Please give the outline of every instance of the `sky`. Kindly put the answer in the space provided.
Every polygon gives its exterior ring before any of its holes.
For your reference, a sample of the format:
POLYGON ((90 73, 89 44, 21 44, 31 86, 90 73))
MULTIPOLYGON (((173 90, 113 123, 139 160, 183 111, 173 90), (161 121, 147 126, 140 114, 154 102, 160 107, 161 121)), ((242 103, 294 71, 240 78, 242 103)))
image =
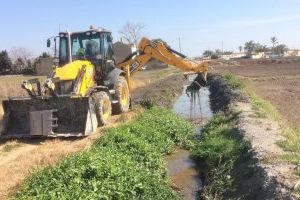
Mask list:
POLYGON ((0 23, 0 49, 9 51, 13 48, 23 47, 29 49, 35 57, 45 51, 50 51, 46 47, 47 38, 57 35, 58 31, 71 30, 69 31, 85 30, 91 25, 111 30, 115 41, 119 40, 120 36, 118 32, 124 24, 128 22, 137 23, 145 25, 143 32, 146 36, 153 39, 160 38, 166 41, 174 49, 179 50, 179 39, 180 37, 182 53, 192 57, 201 55, 204 50, 222 49, 232 51, 238 51, 238 47, 247 41, 252 40, 271 46, 270 37, 276 36, 280 43, 284 43, 291 48, 300 48, 300 0, 253 0, 249 1, 233 0, 222 1, 218 0, 148 0, 76 0, 33 0, 29 1, 17 0, 10 0, 1 2, 0 23))

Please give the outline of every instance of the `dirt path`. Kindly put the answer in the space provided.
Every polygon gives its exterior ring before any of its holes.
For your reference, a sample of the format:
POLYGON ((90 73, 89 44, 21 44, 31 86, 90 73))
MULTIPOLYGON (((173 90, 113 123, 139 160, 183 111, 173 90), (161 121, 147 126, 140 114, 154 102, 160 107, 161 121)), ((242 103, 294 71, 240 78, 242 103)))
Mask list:
MULTIPOLYGON (((36 169, 44 166, 53 165, 66 156, 90 147, 94 140, 100 137, 103 130, 109 127, 115 126, 121 123, 127 122, 134 118, 138 110, 134 110, 127 113, 112 117, 109 126, 99 128, 97 132, 89 137, 83 138, 53 139, 16 140, 10 140, 0 141, 0 199, 7 199, 12 194, 16 192, 23 181, 27 177, 36 169)), ((180 94, 182 89, 183 83, 185 81, 182 74, 172 75, 178 71, 171 69, 163 69, 165 70, 147 71, 139 73, 135 78, 133 88, 133 99, 137 98, 136 103, 144 99, 145 98, 144 91, 147 91, 147 98, 153 99, 161 105, 165 105, 171 102, 177 94, 180 94), (167 90, 171 92, 172 99, 168 98, 164 98, 167 94, 162 90, 157 89, 158 86, 164 88, 171 87, 167 90)))
POLYGON ((251 144, 254 156, 253 159, 257 160, 256 172, 251 181, 251 182, 262 183, 257 190, 262 192, 263 197, 269 199, 296 199, 300 198, 291 193, 296 183, 299 181, 297 176, 293 172, 296 166, 291 164, 285 163, 279 161, 279 156, 284 154, 284 151, 276 143, 285 139, 281 134, 282 131, 278 123, 266 117, 262 118, 256 116, 256 112, 253 108, 250 103, 242 102, 237 102, 234 106, 237 110, 241 111, 240 117, 239 128, 240 131, 251 144))

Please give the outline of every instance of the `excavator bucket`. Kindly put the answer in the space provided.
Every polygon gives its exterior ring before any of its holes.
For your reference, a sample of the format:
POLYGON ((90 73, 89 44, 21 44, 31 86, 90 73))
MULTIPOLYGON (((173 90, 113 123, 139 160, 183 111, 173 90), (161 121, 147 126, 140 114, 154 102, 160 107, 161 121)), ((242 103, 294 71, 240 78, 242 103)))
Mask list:
POLYGON ((200 89, 201 87, 205 87, 207 84, 206 75, 204 75, 201 73, 196 75, 190 78, 192 78, 191 84, 190 82, 190 85, 188 85, 187 90, 188 91, 196 91, 200 89))
POLYGON ((3 101, 4 116, 3 119, 3 131, 0 136, 7 138, 41 136, 55 137, 62 136, 82 136, 87 135, 95 131, 98 125, 94 105, 89 97, 78 98, 64 97, 53 97, 48 99, 36 98, 20 98, 7 100, 3 101))

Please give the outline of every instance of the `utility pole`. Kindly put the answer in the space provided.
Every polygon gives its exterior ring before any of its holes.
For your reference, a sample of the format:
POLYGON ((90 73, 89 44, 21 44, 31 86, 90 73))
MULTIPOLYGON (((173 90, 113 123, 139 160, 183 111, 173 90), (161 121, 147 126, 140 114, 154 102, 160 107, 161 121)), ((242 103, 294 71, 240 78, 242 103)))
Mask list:
POLYGON ((181 38, 179 36, 178 40, 179 44, 179 51, 181 54, 181 38))
POLYGON ((224 52, 223 45, 223 39, 221 42, 222 56, 224 52))

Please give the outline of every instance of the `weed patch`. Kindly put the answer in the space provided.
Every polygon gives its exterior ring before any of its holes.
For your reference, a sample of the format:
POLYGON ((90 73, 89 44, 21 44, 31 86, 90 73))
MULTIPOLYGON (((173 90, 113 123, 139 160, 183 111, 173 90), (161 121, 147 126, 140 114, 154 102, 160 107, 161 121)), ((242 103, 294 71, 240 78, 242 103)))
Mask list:
POLYGON ((233 112, 225 114, 224 113, 216 114, 205 126, 202 131, 200 140, 195 142, 195 144, 192 149, 192 155, 206 175, 202 196, 206 199, 219 199, 223 197, 227 194, 235 191, 236 186, 234 178, 232 174, 236 165, 248 157, 249 143, 243 140, 243 138, 236 133, 236 127, 239 113, 233 112))
POLYGON ((243 89, 245 87, 243 83, 234 75, 231 73, 229 73, 224 76, 227 80, 228 81, 228 85, 233 89, 243 89))
POLYGON ((57 165, 53 167, 48 167, 34 173, 25 183, 15 199, 179 199, 179 197, 171 188, 168 183, 165 165, 162 155, 172 152, 176 145, 183 147, 192 147, 190 140, 194 133, 194 128, 187 122, 176 115, 165 109, 154 107, 137 116, 135 121, 112 129, 108 129, 105 135, 100 139, 96 141, 90 149, 64 159, 57 165))

